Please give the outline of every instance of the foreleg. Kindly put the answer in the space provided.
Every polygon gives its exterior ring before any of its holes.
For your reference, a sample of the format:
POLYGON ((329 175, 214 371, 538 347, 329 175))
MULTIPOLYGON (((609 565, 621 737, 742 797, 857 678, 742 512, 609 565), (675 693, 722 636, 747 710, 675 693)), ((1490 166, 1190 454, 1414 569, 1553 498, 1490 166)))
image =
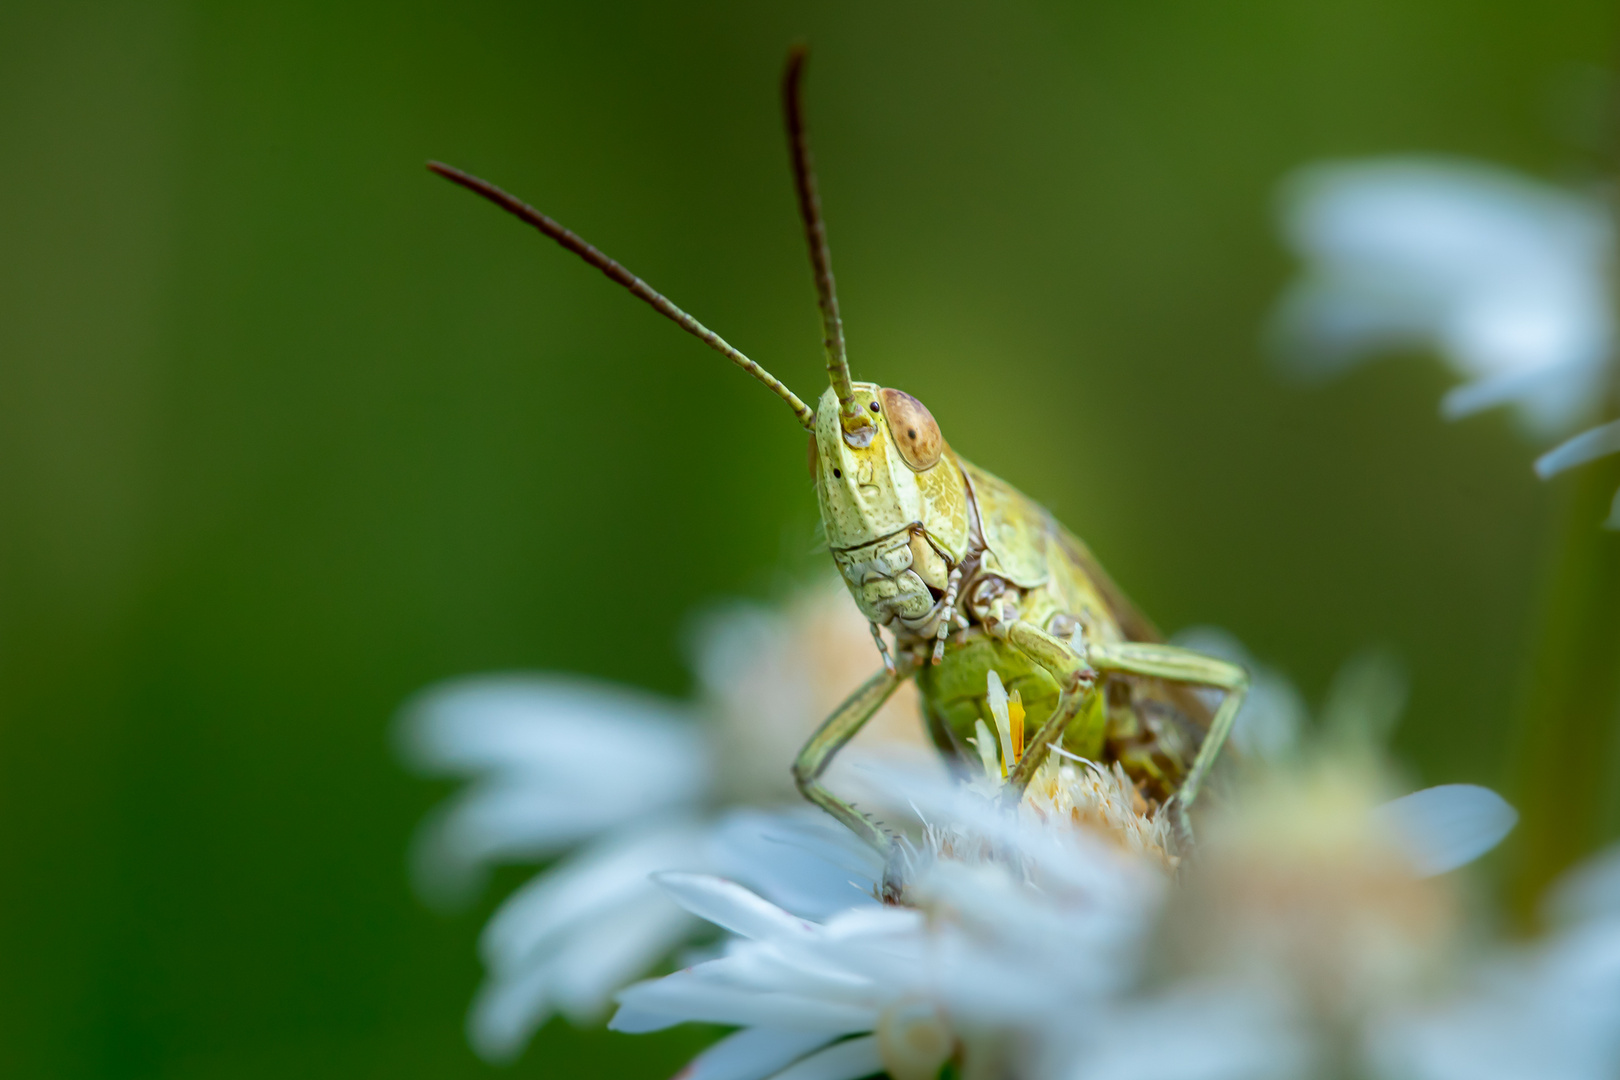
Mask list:
POLYGON ((1053 712, 1025 745, 1023 754, 1009 772, 1007 782, 1012 791, 1020 796, 1068 725, 1096 692, 1096 671, 1070 644, 1026 622, 1017 621, 1004 625, 1006 639, 1040 665, 1057 681, 1061 694, 1053 712))
POLYGON ((840 821, 886 856, 894 845, 891 837, 869 817, 831 791, 819 781, 833 758, 883 705, 910 673, 912 663, 903 655, 899 664, 879 672, 859 688, 827 718, 798 754, 792 769, 797 788, 808 799, 840 821))
POLYGON ((1183 814, 1192 805, 1231 730, 1248 689, 1248 675, 1240 666, 1175 646, 1134 642, 1098 643, 1086 646, 1084 657, 1070 645, 1026 622, 1005 623, 1005 637, 1049 672, 1058 681, 1062 694, 1058 706, 1029 743, 1024 755, 1009 775, 1009 784, 1021 792, 1040 765, 1053 742, 1077 713, 1096 684, 1098 673, 1110 672, 1157 677, 1165 680, 1221 689, 1225 695, 1176 798, 1183 814))

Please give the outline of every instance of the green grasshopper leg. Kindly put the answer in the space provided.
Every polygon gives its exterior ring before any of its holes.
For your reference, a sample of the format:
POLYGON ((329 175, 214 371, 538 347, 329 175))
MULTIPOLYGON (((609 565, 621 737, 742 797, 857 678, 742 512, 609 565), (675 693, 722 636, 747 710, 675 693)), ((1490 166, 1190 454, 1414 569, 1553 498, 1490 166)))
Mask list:
POLYGON ((1214 688, 1226 692, 1192 766, 1178 793, 1177 800, 1184 810, 1191 806, 1229 734, 1249 688, 1248 674, 1241 666, 1172 645, 1134 642, 1092 644, 1087 651, 1089 660, 1098 670, 1157 677, 1171 681, 1214 688))
POLYGON ((1175 646, 1140 642, 1097 643, 1087 646, 1084 658, 1066 643, 1029 624, 1018 622, 1006 627, 1009 640, 1052 674, 1064 691, 1058 706, 1038 731, 1007 780, 1012 790, 1021 794, 1049 751, 1050 745, 1095 690, 1095 674, 1110 672, 1157 677, 1165 680, 1220 689, 1225 694, 1194 761, 1174 800, 1178 829, 1189 836, 1188 813, 1232 728, 1248 689, 1248 675, 1240 666, 1175 646))
POLYGON ((880 671, 859 688, 832 713, 799 752, 791 770, 798 788, 806 798, 832 815, 880 852, 889 855, 894 842, 878 825, 848 802, 835 795, 819 781, 834 755, 846 745, 884 704, 911 672, 914 663, 902 655, 898 665, 880 671))
POLYGON ((1173 799, 1176 825, 1184 837, 1191 838, 1189 811, 1227 738, 1248 691, 1249 683, 1247 672, 1238 665, 1171 645, 1135 642, 1098 643, 1087 649, 1088 658, 1098 670, 1157 677, 1165 680, 1220 689, 1225 693, 1188 774, 1173 799))
POLYGON ((1072 646, 1027 622, 1019 621, 1006 626, 1006 639, 1048 671, 1058 683, 1061 691, 1059 702, 1045 722, 1025 744, 1026 750, 1008 774, 1007 783, 1011 791, 1020 796, 1048 754, 1050 746, 1096 692, 1096 672, 1072 646))

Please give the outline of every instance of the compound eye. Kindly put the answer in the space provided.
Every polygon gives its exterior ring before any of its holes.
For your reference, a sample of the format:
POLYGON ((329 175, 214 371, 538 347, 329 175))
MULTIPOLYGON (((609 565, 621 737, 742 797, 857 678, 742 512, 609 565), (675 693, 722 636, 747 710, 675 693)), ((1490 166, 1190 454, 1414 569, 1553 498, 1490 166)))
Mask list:
POLYGON ((917 471, 926 471, 938 462, 943 452, 944 442, 936 422, 926 407, 917 399, 901 391, 893 389, 882 389, 879 393, 892 436, 903 458, 910 467, 917 471))
POLYGON ((816 435, 812 432, 809 437, 808 450, 808 462, 809 474, 812 480, 817 479, 818 467, 818 449, 816 435))

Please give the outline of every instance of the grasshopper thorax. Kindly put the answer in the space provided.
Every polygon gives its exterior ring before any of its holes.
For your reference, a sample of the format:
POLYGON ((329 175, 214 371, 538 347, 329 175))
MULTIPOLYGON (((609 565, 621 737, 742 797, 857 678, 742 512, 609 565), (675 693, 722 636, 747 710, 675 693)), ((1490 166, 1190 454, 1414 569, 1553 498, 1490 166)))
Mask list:
POLYGON ((929 635, 950 576, 968 555, 970 536, 967 488, 963 474, 930 413, 918 400, 903 392, 857 381, 851 409, 845 411, 832 387, 820 397, 812 440, 812 463, 822 520, 835 561, 858 606, 872 623, 891 626, 897 634, 929 635))

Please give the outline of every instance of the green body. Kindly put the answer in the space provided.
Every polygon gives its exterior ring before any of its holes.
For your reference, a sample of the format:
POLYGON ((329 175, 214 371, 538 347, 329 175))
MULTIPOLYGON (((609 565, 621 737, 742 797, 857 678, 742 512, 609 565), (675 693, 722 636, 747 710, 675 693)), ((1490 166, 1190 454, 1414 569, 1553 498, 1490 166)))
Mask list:
MULTIPOLYGON (((987 697, 988 673, 994 669, 1009 695, 1018 694, 1026 710, 1026 723, 1036 729, 1057 710, 1062 690, 1052 675, 1013 645, 981 633, 948 648, 940 664, 922 667, 914 677, 921 695, 924 718, 931 739, 941 752, 965 760, 977 754, 967 741, 975 736, 977 722, 983 721, 988 730, 996 730, 987 697)), ((1061 745, 1069 752, 1093 761, 1103 759, 1107 733, 1107 711, 1104 695, 1095 695, 1089 708, 1069 722, 1061 734, 1061 745)))

